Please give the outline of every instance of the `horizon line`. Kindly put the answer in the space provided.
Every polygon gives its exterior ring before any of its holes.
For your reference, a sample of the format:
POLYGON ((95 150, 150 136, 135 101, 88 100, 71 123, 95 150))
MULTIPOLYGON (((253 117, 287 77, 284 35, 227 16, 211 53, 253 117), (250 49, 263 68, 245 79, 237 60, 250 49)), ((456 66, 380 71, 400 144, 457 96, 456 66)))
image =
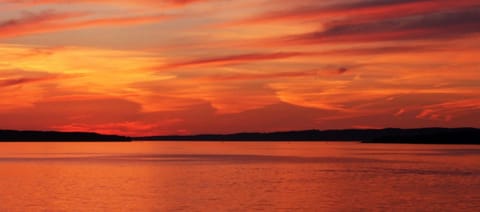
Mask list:
POLYGON ((321 129, 313 129, 291 130, 265 131, 245 131, 226 133, 208 133, 186 134, 176 134, 154 135, 149 135, 133 136, 117 134, 103 133, 92 131, 66 131, 44 130, 32 130, 10 129, 0 129, 0 131, 5 131, 28 132, 42 132, 65 133, 78 133, 93 134, 109 136, 119 136, 129 138, 137 138, 160 137, 172 137, 205 136, 222 136, 244 134, 264 134, 285 133, 294 132, 317 131, 338 131, 357 130, 361 131, 376 130, 387 130, 391 129, 406 130, 429 129, 473 129, 480 130, 480 128, 472 127, 430 127, 408 128, 387 127, 383 128, 343 128, 321 129))

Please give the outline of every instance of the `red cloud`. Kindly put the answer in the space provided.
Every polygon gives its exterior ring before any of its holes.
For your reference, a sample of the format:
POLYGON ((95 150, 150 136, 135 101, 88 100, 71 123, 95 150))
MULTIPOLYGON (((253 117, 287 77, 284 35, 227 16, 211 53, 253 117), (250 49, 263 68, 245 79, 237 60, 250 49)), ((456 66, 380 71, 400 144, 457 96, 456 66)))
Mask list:
POLYGON ((38 78, 17 78, 2 80, 0 80, 0 88, 3 87, 7 87, 16 85, 32 83, 36 82, 47 81, 55 79, 55 77, 40 77, 38 78))
POLYGON ((236 64, 256 61, 271 60, 282 59, 300 56, 307 55, 310 53, 292 52, 279 52, 281 53, 247 54, 233 55, 227 56, 217 57, 202 59, 193 60, 168 64, 165 66, 159 68, 164 69, 169 69, 182 67, 199 66, 212 66, 221 65, 236 64))
POLYGON ((239 74, 235 75, 215 76, 203 78, 208 81, 225 81, 234 80, 232 81, 239 80, 257 80, 281 78, 303 77, 308 77, 308 76, 312 77, 318 75, 318 71, 315 70, 311 71, 307 71, 285 72, 279 72, 263 74, 239 74))
POLYGON ((1 80, 0 81, 0 88, 4 87, 8 87, 17 85, 21 85, 34 83, 41 82, 58 80, 72 77, 74 76, 60 75, 48 75, 50 76, 32 77, 25 77, 9 78, 1 80))

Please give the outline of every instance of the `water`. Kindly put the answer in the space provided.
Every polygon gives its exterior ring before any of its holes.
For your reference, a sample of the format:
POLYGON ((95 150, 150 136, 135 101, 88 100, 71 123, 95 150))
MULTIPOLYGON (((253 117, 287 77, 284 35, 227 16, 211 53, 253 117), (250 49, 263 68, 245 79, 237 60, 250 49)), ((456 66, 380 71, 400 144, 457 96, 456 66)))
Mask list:
POLYGON ((167 142, 135 142, 131 143, 0 143, 0 211, 215 211, 253 211, 257 210, 276 211, 378 211, 390 210, 405 211, 478 211, 480 207, 480 146, 375 144, 345 143, 276 143, 260 142, 250 143, 187 142, 183 143, 167 142))

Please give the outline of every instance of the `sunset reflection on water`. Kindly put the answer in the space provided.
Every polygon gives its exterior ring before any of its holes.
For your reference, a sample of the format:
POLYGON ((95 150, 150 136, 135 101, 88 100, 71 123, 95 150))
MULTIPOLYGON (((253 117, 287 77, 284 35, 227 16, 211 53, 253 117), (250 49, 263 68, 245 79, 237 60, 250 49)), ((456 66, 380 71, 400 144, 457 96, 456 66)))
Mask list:
POLYGON ((345 143, 281 143, 255 142, 244 143, 198 142, 135 142, 123 143, 0 143, 0 211, 168 211, 175 210, 198 211, 293 210, 321 211, 382 210, 466 210, 471 211, 480 206, 480 147, 474 146, 440 145, 396 145, 345 143))

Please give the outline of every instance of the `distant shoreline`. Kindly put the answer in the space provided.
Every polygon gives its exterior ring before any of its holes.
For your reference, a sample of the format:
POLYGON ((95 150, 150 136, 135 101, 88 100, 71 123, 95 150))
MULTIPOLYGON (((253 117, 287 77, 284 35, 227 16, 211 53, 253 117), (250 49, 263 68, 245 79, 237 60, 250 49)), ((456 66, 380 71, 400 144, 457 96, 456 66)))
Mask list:
POLYGON ((105 135, 96 133, 82 132, 67 132, 45 131, 28 131, 6 130, 0 130, 0 142, 128 142, 132 141, 132 138, 124 136, 112 135, 105 135))
POLYGON ((480 144, 480 129, 472 128, 429 128, 407 129, 388 128, 384 129, 356 129, 334 130, 315 130, 293 131, 280 132, 260 133, 213 134, 195 135, 148 136, 150 137, 132 137, 134 141, 140 140, 145 141, 212 141, 227 142, 231 141, 246 142, 340 142, 380 143, 389 143, 428 144, 480 144))
POLYGON ((388 128, 384 129, 355 129, 333 130, 312 130, 258 133, 213 134, 193 135, 179 135, 161 136, 131 137, 115 135, 105 135, 96 133, 82 132, 30 131, 0 130, 0 142, 120 142, 143 141, 165 141, 188 142, 290 142, 348 142, 371 143, 396 144, 480 144, 480 129, 472 128, 429 128, 407 129, 388 128))

